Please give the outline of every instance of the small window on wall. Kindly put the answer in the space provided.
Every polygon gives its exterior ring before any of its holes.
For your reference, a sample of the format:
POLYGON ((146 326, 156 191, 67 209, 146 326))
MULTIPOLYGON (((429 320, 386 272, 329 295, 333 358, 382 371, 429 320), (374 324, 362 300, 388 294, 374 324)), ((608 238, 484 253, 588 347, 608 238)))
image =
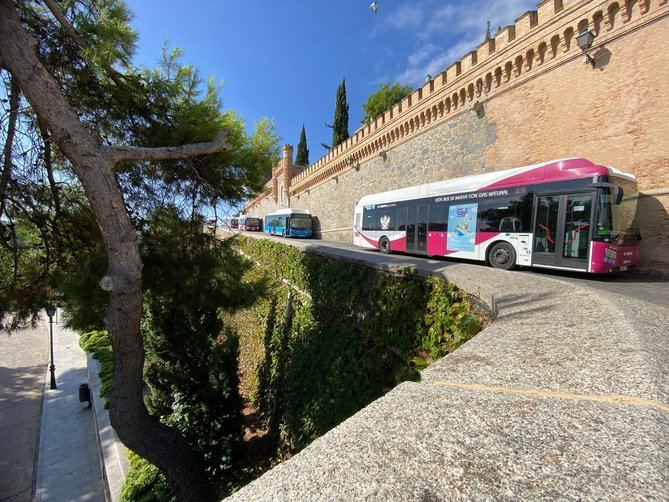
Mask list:
POLYGON ((489 200, 482 203, 479 215, 480 220, 479 231, 488 232, 504 232, 508 233, 517 232, 528 232, 531 225, 532 205, 532 198, 531 194, 520 194, 513 197, 502 199, 489 200))

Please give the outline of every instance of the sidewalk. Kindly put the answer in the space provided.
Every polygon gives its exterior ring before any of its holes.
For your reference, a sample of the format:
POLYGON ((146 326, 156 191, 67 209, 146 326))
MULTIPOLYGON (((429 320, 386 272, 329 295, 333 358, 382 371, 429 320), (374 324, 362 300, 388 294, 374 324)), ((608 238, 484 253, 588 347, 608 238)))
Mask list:
POLYGON ((28 502, 32 499, 38 442, 42 396, 44 389, 44 370, 48 356, 48 340, 45 336, 44 326, 40 324, 34 328, 29 326, 10 333, 0 332, 0 502, 28 502))
MULTIPOLYGON (((79 336, 73 331, 64 329, 63 324, 54 324, 54 359, 56 367, 57 390, 49 390, 48 370, 46 376, 37 472, 36 501, 105 501, 105 492, 95 430, 93 409, 85 409, 85 403, 78 403, 78 390, 80 383, 87 382, 87 356, 79 346, 79 336)), ((48 331, 48 318, 45 326, 48 331)))

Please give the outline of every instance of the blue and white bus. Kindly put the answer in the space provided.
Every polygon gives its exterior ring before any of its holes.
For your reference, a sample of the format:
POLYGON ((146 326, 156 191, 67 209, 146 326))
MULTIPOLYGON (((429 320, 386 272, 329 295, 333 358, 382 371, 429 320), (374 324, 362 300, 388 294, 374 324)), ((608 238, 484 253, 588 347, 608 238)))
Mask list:
POLYGON ((288 208, 277 210, 276 212, 266 215, 264 221, 265 223, 264 228, 266 232, 272 235, 279 235, 285 237, 298 237, 309 238, 313 236, 312 227, 312 217, 308 210, 288 208))

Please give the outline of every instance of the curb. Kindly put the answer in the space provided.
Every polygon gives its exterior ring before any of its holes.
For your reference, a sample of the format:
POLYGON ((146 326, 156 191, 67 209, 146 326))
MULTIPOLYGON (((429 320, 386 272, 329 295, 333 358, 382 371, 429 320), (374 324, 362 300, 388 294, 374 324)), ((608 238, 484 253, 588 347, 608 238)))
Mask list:
POLYGON ((128 472, 128 466, 126 448, 120 440, 110 423, 109 412, 105 405, 107 400, 99 396, 101 383, 98 375, 100 371, 100 365, 93 357, 91 353, 87 352, 87 364, 89 381, 99 457, 102 470, 107 500, 114 502, 119 501, 122 488, 128 472))

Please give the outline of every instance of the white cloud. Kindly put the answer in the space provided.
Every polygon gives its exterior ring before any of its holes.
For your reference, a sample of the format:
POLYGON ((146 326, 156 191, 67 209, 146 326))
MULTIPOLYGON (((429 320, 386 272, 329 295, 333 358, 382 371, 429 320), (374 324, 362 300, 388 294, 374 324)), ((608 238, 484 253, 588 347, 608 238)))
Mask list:
POLYGON ((457 11, 453 5, 451 4, 438 8, 434 13, 430 15, 426 28, 423 33, 427 37, 432 36, 444 31, 454 31, 454 25, 457 29, 458 18, 457 15, 457 11))
POLYGON ((371 35, 374 35, 380 32, 399 30, 411 30, 416 29, 421 26, 424 17, 423 8, 423 4, 415 3, 407 3, 401 5, 397 10, 388 12, 382 11, 380 15, 384 15, 382 23, 379 26, 371 35))
POLYGON ((463 7, 458 13, 457 24, 461 29, 466 31, 475 29, 484 34, 486 23, 489 20, 491 24, 491 31, 493 35, 497 31, 497 27, 511 24, 521 15, 527 11, 536 9, 537 0, 495 0, 491 1, 483 0, 463 3, 463 7))
POLYGON ((446 49, 433 54, 430 59, 422 61, 421 64, 413 64, 409 63, 408 67, 401 73, 395 77, 395 80, 404 84, 409 84, 415 86, 423 83, 425 78, 428 74, 434 76, 444 70, 454 61, 458 60, 465 54, 470 51, 474 43, 474 40, 466 39, 446 49))
POLYGON ((420 64, 435 54, 436 52, 440 52, 440 48, 433 44, 429 44, 422 46, 408 57, 408 62, 410 66, 415 66, 420 64))
POLYGON ((443 6, 433 0, 411 6, 404 4, 391 14, 392 20, 387 22, 386 29, 393 28, 407 32, 416 39, 416 48, 407 58, 405 68, 395 77, 398 81, 413 85, 421 84, 427 74, 435 75, 447 68, 450 64, 476 48, 484 39, 487 21, 491 23, 491 32, 494 36, 499 25, 503 26, 510 24, 527 10, 535 9, 537 0, 460 0, 443 6), (446 35, 456 35, 459 41, 447 47, 439 47, 436 41, 446 35))

